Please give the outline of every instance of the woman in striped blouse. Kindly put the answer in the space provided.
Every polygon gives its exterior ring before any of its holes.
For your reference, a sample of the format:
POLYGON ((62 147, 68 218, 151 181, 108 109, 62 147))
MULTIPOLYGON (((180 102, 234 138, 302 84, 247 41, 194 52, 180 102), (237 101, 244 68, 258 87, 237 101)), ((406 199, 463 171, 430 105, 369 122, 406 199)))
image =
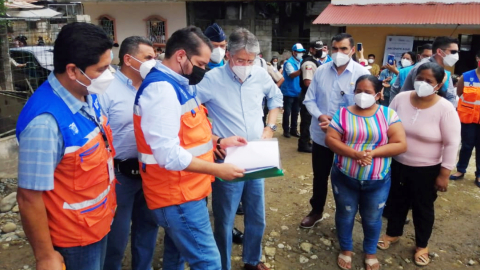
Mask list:
POLYGON ((365 269, 370 270, 378 270, 380 266, 376 256, 376 246, 382 225, 381 218, 390 187, 390 171, 391 157, 407 151, 405 132, 396 112, 389 108, 376 104, 381 94, 382 84, 375 76, 365 75, 357 79, 354 95, 355 105, 340 109, 333 118, 327 131, 326 144, 335 154, 335 159, 331 174, 332 187, 336 204, 336 213, 335 220, 341 252, 338 257, 338 266, 343 269, 351 269, 351 259, 353 247, 352 234, 355 218, 358 208, 362 219, 362 223, 364 234, 365 269))

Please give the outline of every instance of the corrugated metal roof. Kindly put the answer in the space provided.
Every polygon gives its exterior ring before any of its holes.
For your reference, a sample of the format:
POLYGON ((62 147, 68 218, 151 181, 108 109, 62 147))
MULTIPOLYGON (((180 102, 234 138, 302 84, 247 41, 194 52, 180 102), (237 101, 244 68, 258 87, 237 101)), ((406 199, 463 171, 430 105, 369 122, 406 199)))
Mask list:
POLYGON ((331 0, 332 5, 359 5, 382 4, 400 4, 411 3, 415 4, 436 3, 446 3, 450 4, 457 3, 467 3, 478 2, 478 0, 364 0, 358 1, 360 0, 331 0))
POLYGON ((480 3, 471 3, 463 4, 459 3, 453 4, 448 4, 432 3, 430 4, 398 4, 376 5, 355 5, 343 6, 330 4, 314 21, 313 24, 355 25, 433 25, 437 24, 442 25, 480 25, 480 3))

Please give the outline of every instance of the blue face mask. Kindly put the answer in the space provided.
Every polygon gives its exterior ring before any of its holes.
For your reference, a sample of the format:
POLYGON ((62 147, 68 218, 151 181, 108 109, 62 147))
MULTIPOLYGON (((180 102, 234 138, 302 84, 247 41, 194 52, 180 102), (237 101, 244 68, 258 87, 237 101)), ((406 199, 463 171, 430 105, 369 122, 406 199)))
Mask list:
POLYGON ((111 59, 112 61, 114 57, 113 50, 111 50, 111 59))

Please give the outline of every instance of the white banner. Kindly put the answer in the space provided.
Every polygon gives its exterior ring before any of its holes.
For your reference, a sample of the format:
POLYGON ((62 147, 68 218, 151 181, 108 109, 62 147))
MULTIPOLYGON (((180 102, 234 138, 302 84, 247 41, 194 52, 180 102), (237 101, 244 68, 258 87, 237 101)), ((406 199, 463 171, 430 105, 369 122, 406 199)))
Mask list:
POLYGON ((456 3, 479 3, 480 1, 478 0, 433 0, 435 1, 429 0, 360 0, 362 1, 356 0, 333 0, 330 2, 334 5, 358 5, 381 4, 407 4, 405 3, 414 4, 437 3, 451 4, 456 3))
POLYGON ((413 47, 414 37, 412 36, 387 36, 386 41, 384 54, 383 63, 386 64, 388 57, 389 54, 394 54, 397 61, 397 63, 399 63, 401 56, 404 52, 411 51, 412 51, 413 47))

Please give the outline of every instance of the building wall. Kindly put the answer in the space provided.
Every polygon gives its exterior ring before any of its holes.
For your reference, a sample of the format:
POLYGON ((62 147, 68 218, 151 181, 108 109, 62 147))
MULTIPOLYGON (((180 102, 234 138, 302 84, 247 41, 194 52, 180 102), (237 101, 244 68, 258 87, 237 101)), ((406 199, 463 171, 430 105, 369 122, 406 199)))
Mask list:
MULTIPOLYGON (((146 36, 147 32, 146 24, 144 19, 152 15, 157 15, 167 20, 167 31, 168 37, 177 30, 187 26, 187 19, 185 2, 166 3, 162 2, 119 2, 84 2, 85 14, 90 15, 92 23, 98 24, 98 18, 102 15, 108 15, 115 19, 116 27, 116 37, 119 44, 127 37, 135 35, 146 36)), ((115 57, 113 63, 118 63, 118 48, 114 48, 114 53, 115 57)))
POLYGON ((363 43, 365 56, 372 53, 376 55, 378 64, 382 63, 386 40, 386 37, 390 35, 405 36, 419 36, 426 37, 449 36, 458 37, 459 34, 480 34, 480 28, 470 29, 463 29, 459 28, 454 31, 454 29, 436 28, 419 28, 397 27, 367 27, 347 26, 347 33, 351 34, 356 42, 359 42, 363 43))

